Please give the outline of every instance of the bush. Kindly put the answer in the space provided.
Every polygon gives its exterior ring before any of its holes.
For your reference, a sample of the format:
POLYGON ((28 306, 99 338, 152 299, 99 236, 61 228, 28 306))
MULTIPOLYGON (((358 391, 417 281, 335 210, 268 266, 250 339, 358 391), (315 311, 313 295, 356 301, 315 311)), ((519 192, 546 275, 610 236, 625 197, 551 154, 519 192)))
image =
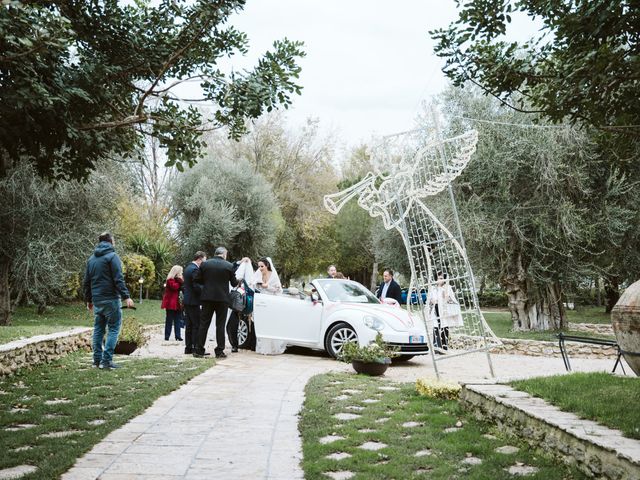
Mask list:
POLYGON ((508 307, 508 297, 505 291, 499 290, 484 290, 482 295, 478 294, 478 300, 481 307, 508 307))
POLYGON ((123 272, 126 284, 131 296, 135 297, 140 288, 139 283, 141 276, 144 280, 144 287, 148 288, 155 284, 155 268, 153 262, 146 256, 138 254, 127 254, 122 257, 123 268, 123 272))
POLYGON ((123 341, 135 343, 138 347, 142 347, 148 343, 148 337, 141 323, 134 317, 123 318, 122 328, 119 337, 119 341, 123 341))
POLYGON ((338 357, 342 362, 350 363, 355 360, 367 363, 372 363, 391 364, 391 358, 398 356, 398 347, 389 347, 382 341, 382 336, 379 332, 374 343, 360 348, 357 342, 349 342, 344 345, 338 357))
POLYGON ((461 388, 459 384, 443 382, 425 378, 416 380, 416 389, 419 394, 425 396, 432 398, 450 399, 453 400, 458 399, 461 388))

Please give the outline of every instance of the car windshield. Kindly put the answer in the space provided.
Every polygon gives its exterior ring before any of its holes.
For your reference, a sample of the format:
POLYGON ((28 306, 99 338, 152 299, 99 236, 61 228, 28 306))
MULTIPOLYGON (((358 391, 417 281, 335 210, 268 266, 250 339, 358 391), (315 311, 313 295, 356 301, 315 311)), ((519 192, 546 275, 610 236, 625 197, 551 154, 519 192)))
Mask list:
POLYGON ((380 304, 379 300, 368 290, 363 286, 356 282, 343 280, 333 280, 328 279, 324 280, 318 280, 317 282, 324 291, 330 301, 335 302, 367 303, 380 304))

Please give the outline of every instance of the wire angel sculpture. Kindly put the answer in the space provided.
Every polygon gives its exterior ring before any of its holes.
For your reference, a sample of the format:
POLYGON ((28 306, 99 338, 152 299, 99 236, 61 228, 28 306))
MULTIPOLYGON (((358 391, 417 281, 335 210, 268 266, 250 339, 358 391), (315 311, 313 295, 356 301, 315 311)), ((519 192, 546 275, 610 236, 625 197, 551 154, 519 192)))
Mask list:
POLYGON ((405 151, 398 155, 392 156, 387 153, 380 173, 370 172, 358 183, 340 192, 324 196, 324 206, 335 215, 349 201, 357 196, 357 203, 373 217, 381 217, 385 228, 398 230, 403 239, 411 268, 411 280, 408 298, 411 292, 417 292, 418 306, 408 303, 409 309, 421 315, 427 329, 435 373, 439 376, 436 362, 457 355, 485 350, 492 375, 493 369, 488 351, 491 346, 501 343, 487 325, 479 307, 473 274, 466 252, 451 188, 451 184, 462 172, 469 162, 476 148, 478 134, 476 130, 470 130, 463 134, 446 140, 432 139, 409 154, 405 151), (439 330, 434 324, 433 305, 423 305, 421 292, 436 288, 436 272, 446 272, 456 300, 460 307, 460 322, 450 328, 456 353, 435 358, 434 351, 444 353, 439 330), (457 231, 451 232, 434 214, 425 201, 449 188, 457 231))

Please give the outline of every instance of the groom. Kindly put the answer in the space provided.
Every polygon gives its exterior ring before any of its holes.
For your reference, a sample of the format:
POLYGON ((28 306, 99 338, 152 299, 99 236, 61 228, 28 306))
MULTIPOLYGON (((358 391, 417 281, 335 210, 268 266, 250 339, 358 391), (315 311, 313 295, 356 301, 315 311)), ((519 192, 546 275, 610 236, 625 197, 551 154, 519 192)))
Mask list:
POLYGON ((225 358, 225 327, 230 300, 229 295, 229 285, 236 286, 238 282, 235 276, 235 270, 234 265, 227 261, 227 249, 219 246, 215 251, 214 257, 202 263, 194 275, 194 280, 203 285, 201 296, 202 307, 199 328, 194 356, 201 359, 205 354, 205 345, 208 331, 214 312, 216 327, 216 343, 215 354, 216 358, 225 358))

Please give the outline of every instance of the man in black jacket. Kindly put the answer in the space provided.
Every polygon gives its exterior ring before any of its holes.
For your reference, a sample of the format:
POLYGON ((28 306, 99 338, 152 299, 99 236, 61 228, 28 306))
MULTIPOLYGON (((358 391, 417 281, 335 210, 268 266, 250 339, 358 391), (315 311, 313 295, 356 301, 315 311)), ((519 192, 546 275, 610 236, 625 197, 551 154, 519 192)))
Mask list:
POLYGON ((207 260, 205 252, 199 251, 193 256, 193 261, 184 268, 183 300, 186 317, 185 328, 185 354, 190 354, 194 353, 197 342, 201 311, 201 300, 202 284, 195 282, 194 275, 199 269, 200 265, 207 260))
POLYGON ((115 241, 111 233, 105 232, 99 236, 99 243, 87 263, 83 284, 84 297, 88 309, 94 311, 93 354, 93 365, 102 369, 112 369, 119 368, 113 362, 113 355, 119 334, 122 320, 121 305, 123 299, 129 309, 134 306, 124 280, 121 261, 114 249, 115 241), (105 334, 107 330, 107 338, 103 349, 103 339, 105 334))
POLYGON ((224 352, 225 344, 225 327, 230 300, 229 295, 229 285, 236 286, 238 282, 236 278, 234 265, 226 260, 227 250, 223 247, 218 247, 213 258, 202 263, 194 275, 195 281, 203 285, 201 296, 202 307, 197 342, 193 356, 201 358, 205 355, 205 345, 208 331, 214 312, 216 325, 216 344, 215 352, 216 358, 223 358, 227 356, 224 352))
POLYGON ((393 278, 393 271, 390 269, 385 269, 383 273, 383 281, 380 285, 377 291, 377 297, 382 300, 386 298, 392 298, 398 301, 400 305, 402 302, 402 294, 401 289, 399 285, 393 278))

